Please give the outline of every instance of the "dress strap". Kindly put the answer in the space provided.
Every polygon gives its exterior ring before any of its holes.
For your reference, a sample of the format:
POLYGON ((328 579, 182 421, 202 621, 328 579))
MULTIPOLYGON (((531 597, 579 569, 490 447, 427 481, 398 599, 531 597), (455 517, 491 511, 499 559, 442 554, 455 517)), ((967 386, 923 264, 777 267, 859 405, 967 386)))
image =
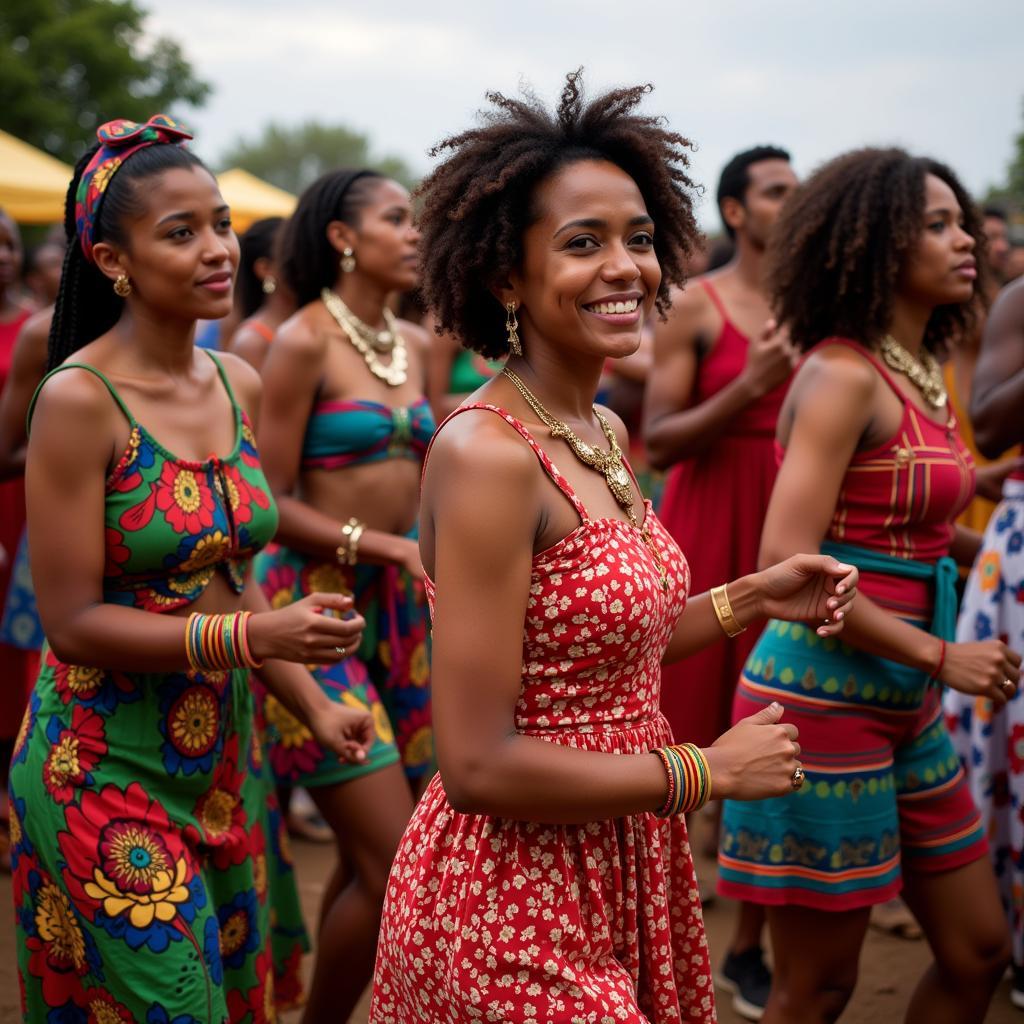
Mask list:
POLYGON ((869 349, 855 340, 837 336, 826 339, 814 347, 822 347, 826 345, 837 345, 848 348, 858 354, 872 365, 901 402, 913 409, 913 405, 905 393, 900 389, 882 361, 869 349))
POLYGON ((721 298, 711 281, 705 278, 700 278, 699 282, 713 304, 722 317, 726 324, 732 322, 721 298))
POLYGON ((32 418, 37 401, 43 387, 47 381, 60 372, 71 369, 83 369, 98 378, 106 387, 109 393, 133 428, 138 424, 130 410, 108 378, 98 369, 90 364, 82 363, 66 363, 55 368, 45 375, 36 388, 31 400, 26 416, 26 434, 29 433, 32 418))
POLYGON ((221 361, 211 350, 202 349, 214 363, 220 378, 234 410, 239 412, 239 406, 236 399, 227 374, 221 361))
POLYGON ((435 432, 424 456, 422 472, 425 473, 430 451, 441 430, 456 416, 471 410, 484 410, 496 414, 517 431, 530 446, 536 455, 547 475, 571 503, 583 522, 588 522, 590 518, 584 505, 566 478, 561 475, 548 455, 525 426, 507 410, 489 403, 471 403, 457 408, 444 419, 435 432))
POLYGON ((273 342, 275 335, 274 330, 266 324, 254 317, 240 324, 238 330, 246 328, 251 330, 269 343, 273 342))

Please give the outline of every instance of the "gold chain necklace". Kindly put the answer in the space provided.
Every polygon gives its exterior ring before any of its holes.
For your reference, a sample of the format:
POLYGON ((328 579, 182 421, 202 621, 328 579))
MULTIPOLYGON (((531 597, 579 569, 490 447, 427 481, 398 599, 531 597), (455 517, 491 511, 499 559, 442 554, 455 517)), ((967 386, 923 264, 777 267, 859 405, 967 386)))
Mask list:
MULTIPOLYGON (((387 365, 383 364, 369 342, 361 335, 352 315, 339 297, 331 289, 324 288, 321 293, 321 298, 328 312, 351 341, 352 345, 359 351, 372 374, 394 388, 406 382, 408 375, 408 357, 406 347, 401 335, 393 333, 392 362, 387 365)), ((385 316, 386 322, 393 323, 385 316)))
POLYGON ((931 353, 922 350, 920 360, 914 357, 889 334, 881 341, 880 350, 886 363, 893 369, 905 375, 921 392, 927 403, 934 408, 945 408, 948 398, 940 365, 931 353))
POLYGON ((603 475, 607 486, 620 507, 624 510, 631 525, 641 530, 642 538, 652 554, 659 572, 659 580, 663 590, 668 590, 668 576, 660 554, 651 536, 646 518, 642 528, 637 520, 633 505, 633 494, 630 477, 623 463, 623 455, 612 427, 600 411, 594 406, 593 411, 610 446, 608 452, 603 452, 579 437, 565 422, 558 420, 549 413, 518 375, 506 365, 502 371, 516 388, 533 411, 549 430, 551 437, 565 440, 573 453, 581 462, 603 475))

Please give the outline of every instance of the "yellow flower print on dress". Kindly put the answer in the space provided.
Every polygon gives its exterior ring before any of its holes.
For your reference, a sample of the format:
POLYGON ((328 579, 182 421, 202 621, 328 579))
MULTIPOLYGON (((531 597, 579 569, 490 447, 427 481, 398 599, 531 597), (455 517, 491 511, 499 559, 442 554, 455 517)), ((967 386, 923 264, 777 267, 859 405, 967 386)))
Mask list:
POLYGON ((100 901, 107 916, 117 917, 127 912, 132 926, 144 929, 156 920, 169 923, 177 914, 176 904, 188 902, 190 895, 186 882, 188 867, 184 856, 172 861, 161 838, 140 824, 114 823, 113 832, 106 840, 108 873, 98 866, 94 869, 93 880, 84 886, 87 895, 100 901))
POLYGON ((41 939, 50 946, 50 956, 73 966, 79 972, 86 965, 86 950, 84 936, 74 914, 71 903, 66 894, 56 885, 49 883, 40 888, 36 898, 35 925, 41 939))

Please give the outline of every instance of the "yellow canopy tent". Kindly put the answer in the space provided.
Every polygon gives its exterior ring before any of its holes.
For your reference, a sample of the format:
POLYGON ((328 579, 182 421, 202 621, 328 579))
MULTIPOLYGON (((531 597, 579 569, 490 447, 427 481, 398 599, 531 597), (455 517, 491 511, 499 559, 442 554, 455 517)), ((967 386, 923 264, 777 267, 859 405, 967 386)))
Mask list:
POLYGON ((0 205, 16 222, 42 224, 63 221, 65 195, 73 173, 72 168, 46 153, 0 130, 0 205))
POLYGON ((260 179, 240 168, 235 168, 218 175, 218 180, 223 197, 230 207, 233 225, 236 232, 241 234, 256 220, 274 216, 289 217, 294 210, 297 200, 292 194, 260 179))

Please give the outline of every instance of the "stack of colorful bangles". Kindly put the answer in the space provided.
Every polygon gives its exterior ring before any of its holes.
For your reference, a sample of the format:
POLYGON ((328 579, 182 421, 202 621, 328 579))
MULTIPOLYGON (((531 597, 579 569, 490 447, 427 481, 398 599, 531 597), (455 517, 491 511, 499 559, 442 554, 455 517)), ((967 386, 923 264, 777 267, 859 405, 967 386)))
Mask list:
POLYGON ((213 614, 193 613, 188 617, 185 636, 187 660, 193 670, 228 670, 236 668, 260 668, 264 662, 256 660, 251 651, 248 640, 248 623, 252 614, 249 610, 227 614, 213 614))
POLYGON ((694 744, 687 743, 654 749, 652 753, 659 755, 665 768, 669 786, 666 802, 655 813, 660 817, 671 817, 681 813, 685 814, 701 809, 709 800, 711 789, 711 775, 709 765, 703 752, 694 744))

